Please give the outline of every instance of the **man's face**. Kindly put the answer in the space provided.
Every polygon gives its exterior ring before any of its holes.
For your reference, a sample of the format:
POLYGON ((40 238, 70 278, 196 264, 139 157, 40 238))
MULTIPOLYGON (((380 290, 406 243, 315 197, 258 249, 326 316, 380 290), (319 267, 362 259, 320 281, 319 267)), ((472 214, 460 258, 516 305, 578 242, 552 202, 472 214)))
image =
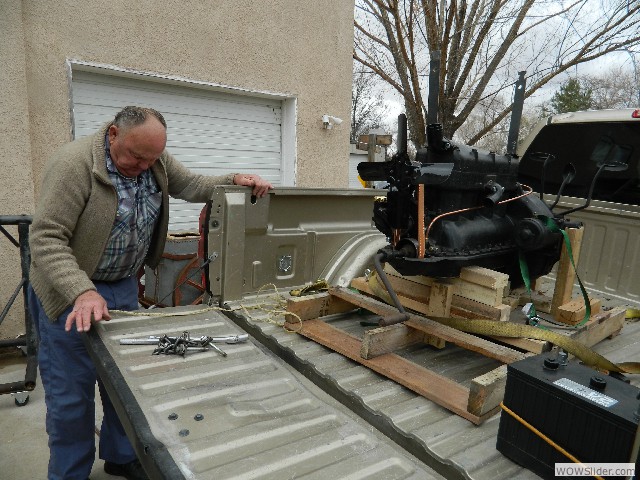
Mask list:
POLYGON ((119 172, 126 177, 135 178, 154 164, 164 151, 166 144, 166 131, 162 124, 154 117, 150 116, 143 124, 123 130, 114 125, 109 126, 110 155, 119 172))

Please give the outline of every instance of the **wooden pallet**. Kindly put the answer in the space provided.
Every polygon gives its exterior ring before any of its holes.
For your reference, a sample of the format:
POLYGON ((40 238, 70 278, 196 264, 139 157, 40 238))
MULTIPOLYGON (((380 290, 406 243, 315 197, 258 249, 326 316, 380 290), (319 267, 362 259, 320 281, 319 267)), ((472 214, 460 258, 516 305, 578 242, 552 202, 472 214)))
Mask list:
MULTIPOLYGON (((538 313, 551 315, 553 298, 536 291, 531 296, 522 289, 509 290, 506 281, 506 275, 478 267, 464 267, 460 278, 452 279, 436 279, 418 276, 404 277, 388 266, 384 268, 388 279, 404 307, 426 315, 474 319, 505 320, 525 324, 526 318, 519 307, 532 300, 538 313), (444 287, 450 288, 450 301, 447 308, 442 308, 441 292, 444 287), (439 286, 434 297, 434 284, 439 286), (508 296, 502 297, 502 292, 508 292, 508 296), (482 275, 470 275, 471 271, 482 275)), ((592 313, 588 322, 577 328, 572 328, 574 324, 582 320, 584 315, 584 301, 573 299, 556 309, 560 316, 555 319, 562 322, 564 315, 572 320, 564 328, 545 323, 545 327, 559 334, 571 337, 589 347, 593 346, 606 338, 610 338, 618 334, 624 325, 625 309, 617 308, 601 312, 599 299, 591 299, 592 313)), ((494 337, 499 342, 536 354, 550 350, 553 346, 548 342, 533 339, 494 337)), ((351 286, 366 294, 380 297, 380 292, 373 289, 367 278, 359 277, 352 281, 351 286)), ((432 338, 432 344, 436 344, 437 340, 432 338)))
POLYGON ((526 354, 440 324, 422 316, 411 314, 406 322, 385 327, 376 328, 366 331, 363 338, 358 338, 334 327, 322 320, 325 316, 363 308, 375 314, 385 317, 396 315, 397 311, 394 307, 344 288, 335 287, 326 292, 288 300, 287 310, 297 316, 287 315, 288 326, 303 335, 387 377, 476 424, 480 424, 499 410, 499 404, 503 397, 506 378, 506 364, 473 379, 469 388, 397 355, 393 351, 405 346, 417 343, 428 343, 435 337, 507 364, 525 358, 526 354), (298 318, 304 322, 301 330, 298 318))
MULTIPOLYGON (((399 300, 405 308, 426 316, 412 314, 404 323, 365 331, 363 338, 356 338, 322 321, 323 316, 362 308, 384 317, 398 316, 396 308, 389 305, 390 299, 378 278, 355 278, 351 283, 361 294, 335 287, 326 293, 289 300, 288 309, 303 321, 301 334, 380 373, 476 424, 480 423, 496 412, 503 397, 506 378, 506 364, 472 380, 470 389, 397 355, 393 351, 411 344, 424 343, 443 349, 447 341, 507 364, 530 355, 547 351, 552 347, 550 343, 534 339, 494 337, 492 342, 442 325, 426 317, 452 317, 525 323, 527 319, 518 307, 533 300, 538 313, 548 313, 555 321, 565 323, 564 328, 545 324, 545 328, 570 337, 590 347, 604 339, 616 335, 624 324, 625 310, 619 307, 602 313, 599 299, 591 299, 591 317, 587 323, 577 328, 571 328, 583 319, 585 312, 584 301, 570 298, 575 274, 563 246, 552 298, 536 291, 527 295, 523 290, 510 290, 507 275, 481 267, 464 267, 458 278, 438 279, 420 276, 403 277, 387 263, 385 273, 399 300), (386 303, 370 297, 382 298, 386 303), (525 353, 510 348, 521 348, 525 353)), ((568 230, 576 264, 578 259, 583 228, 568 230)), ((291 328, 295 330, 297 322, 292 315, 287 315, 291 328)))

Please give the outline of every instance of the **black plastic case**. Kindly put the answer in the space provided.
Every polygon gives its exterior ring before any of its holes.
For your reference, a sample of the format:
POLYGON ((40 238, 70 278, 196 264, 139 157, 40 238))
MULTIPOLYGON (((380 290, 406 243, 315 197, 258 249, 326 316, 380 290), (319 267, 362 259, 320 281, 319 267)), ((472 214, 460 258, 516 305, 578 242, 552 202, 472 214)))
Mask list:
MULTIPOLYGON (((631 451, 638 427, 638 420, 635 415, 638 410, 640 389, 610 376, 600 373, 573 361, 564 367, 546 354, 527 358, 509 365, 503 404, 584 463, 618 462, 630 463, 631 451)), ((501 414, 496 448, 510 459, 545 478, 554 478, 554 463, 572 463, 570 460, 503 410, 501 414)))

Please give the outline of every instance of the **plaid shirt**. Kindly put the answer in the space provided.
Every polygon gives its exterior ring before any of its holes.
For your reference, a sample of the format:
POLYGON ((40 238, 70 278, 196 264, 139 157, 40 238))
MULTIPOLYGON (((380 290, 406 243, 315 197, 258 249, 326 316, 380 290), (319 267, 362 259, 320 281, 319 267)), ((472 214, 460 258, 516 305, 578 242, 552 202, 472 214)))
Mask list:
POLYGON ((116 190, 118 198, 118 208, 109 239, 92 279, 100 281, 112 281, 135 275, 144 263, 156 222, 159 216, 162 199, 162 194, 154 177, 150 170, 146 170, 136 178, 129 178, 120 174, 110 156, 108 137, 105 141, 106 165, 109 176, 116 190))

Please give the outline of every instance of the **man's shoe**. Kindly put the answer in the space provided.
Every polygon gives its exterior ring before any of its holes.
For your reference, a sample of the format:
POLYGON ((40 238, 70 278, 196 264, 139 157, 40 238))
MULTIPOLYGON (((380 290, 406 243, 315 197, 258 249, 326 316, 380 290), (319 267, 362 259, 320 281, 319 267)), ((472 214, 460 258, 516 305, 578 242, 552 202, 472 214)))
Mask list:
POLYGON ((139 461, 137 459, 125 464, 118 464, 106 461, 104 464, 104 470, 107 474, 117 476, 124 477, 128 480, 149 480, 139 461))

